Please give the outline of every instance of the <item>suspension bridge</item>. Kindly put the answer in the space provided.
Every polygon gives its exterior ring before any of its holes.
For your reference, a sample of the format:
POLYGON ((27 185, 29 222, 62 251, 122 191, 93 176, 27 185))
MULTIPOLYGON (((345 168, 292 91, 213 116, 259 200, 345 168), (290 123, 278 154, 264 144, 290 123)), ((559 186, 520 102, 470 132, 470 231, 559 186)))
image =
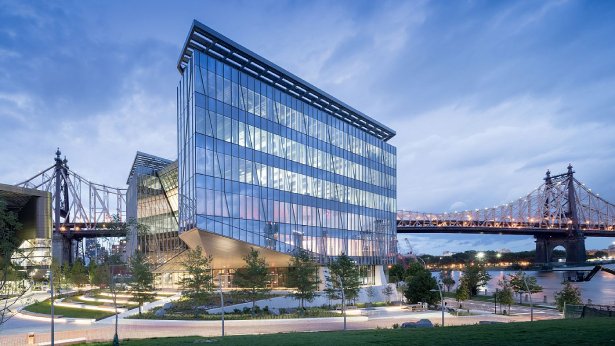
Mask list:
MULTIPOLYGON (((576 179, 571 164, 565 174, 552 175, 548 170, 543 183, 533 191, 513 202, 491 208, 443 213, 429 213, 401 210, 397 212, 397 233, 449 233, 531 235, 536 238, 536 263, 551 263, 553 249, 558 246, 564 246, 568 262, 577 263, 586 262, 585 237, 615 237, 615 206, 604 199, 576 179)), ((79 254, 78 242, 86 238, 127 236, 126 203, 127 190, 89 181, 69 168, 66 158, 62 159, 58 148, 54 165, 16 185, 22 187, 49 192, 52 198, 53 240, 52 256, 62 263, 72 262, 79 254)))
POLYGON ((119 237, 126 236, 126 189, 112 187, 90 181, 69 169, 67 158, 62 159, 59 148, 56 153, 55 161, 53 165, 30 178, 16 185, 20 187, 34 189, 51 193, 52 200, 53 238, 52 257, 61 263, 71 263, 76 257, 80 256, 78 243, 86 238, 109 237, 119 237))
POLYGON ((599 196, 575 178, 573 169, 570 164, 566 173, 552 176, 548 170, 543 183, 529 194, 510 203, 490 208, 444 213, 428 213, 409 211, 397 211, 397 234, 412 233, 454 233, 477 234, 533 235, 536 240, 536 263, 552 263, 552 253, 554 248, 561 246, 565 247, 567 263, 586 262, 585 237, 615 237, 615 206, 599 196))

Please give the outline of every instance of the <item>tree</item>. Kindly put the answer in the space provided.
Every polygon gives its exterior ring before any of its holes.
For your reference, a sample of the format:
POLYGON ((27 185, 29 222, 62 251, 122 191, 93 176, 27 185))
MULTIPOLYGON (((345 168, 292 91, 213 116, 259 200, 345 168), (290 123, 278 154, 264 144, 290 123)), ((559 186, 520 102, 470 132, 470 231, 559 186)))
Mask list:
POLYGON ((368 302, 370 305, 370 307, 373 300, 373 299, 376 295, 376 291, 374 287, 375 286, 370 286, 366 288, 366 294, 368 298, 368 302))
POLYGON ((565 305, 572 304, 582 304, 581 292, 579 288, 574 286, 569 282, 565 282, 561 291, 556 292, 555 295, 556 304, 559 311, 563 311, 565 305))
POLYGON ((406 282, 402 281, 400 282, 398 282, 396 286, 396 289, 399 295, 401 296, 400 301, 400 305, 403 304, 403 299, 404 295, 403 294, 405 291, 407 287, 407 286, 406 282))
POLYGON ((387 285, 382 289, 382 293, 386 298, 386 302, 388 305, 391 301, 391 296, 393 295, 394 291, 391 285, 387 285))
POLYGON ((197 248, 193 250, 188 250, 186 258, 182 263, 186 270, 188 275, 179 281, 184 291, 183 294, 197 302, 201 302, 207 298, 213 289, 213 279, 211 266, 212 258, 211 256, 204 256, 201 247, 197 245, 197 248))
POLYGON ((337 259, 332 261, 329 266, 330 275, 327 277, 327 281, 329 281, 331 289, 340 293, 341 293, 340 284, 343 288, 344 298, 347 300, 352 300, 357 297, 360 289, 361 280, 359 268, 353 260, 343 252, 337 259))
POLYGON ((80 288, 89 282, 89 277, 86 268, 81 260, 77 259, 70 269, 70 281, 76 286, 80 288))
POLYGON ((439 275, 440 279, 440 280, 447 290, 447 292, 450 292, 451 288, 455 285, 455 281, 452 277, 452 272, 449 270, 442 270, 439 275))
POLYGON ((120 254, 115 254, 110 256, 109 256, 102 266, 99 266, 96 270, 100 272, 100 280, 106 279, 107 280, 106 284, 102 284, 99 286, 105 285, 108 287, 111 294, 115 311, 115 329, 113 341, 113 346, 119 346, 118 327, 118 313, 117 298, 118 290, 125 289, 125 284, 124 280, 116 280, 116 273, 115 269, 119 267, 123 267, 126 265, 122 262, 120 254), (103 274, 102 270, 107 270, 103 274))
POLYGON ((94 273, 91 279, 91 285, 96 286, 102 288, 110 287, 111 276, 110 270, 109 263, 106 262, 101 265, 96 265, 93 269, 94 273))
POLYGON ((399 283, 399 282, 404 280, 405 276, 405 271, 404 267, 400 264, 393 264, 389 270, 389 282, 394 283, 399 283))
POLYGON ((96 274, 98 266, 94 260, 92 259, 91 258, 89 264, 87 268, 88 277, 88 281, 91 286, 94 286, 94 282, 96 277, 96 274))
POLYGON ((152 292, 154 289, 154 277, 148 265, 145 260, 145 256, 137 250, 130 260, 130 270, 132 275, 130 284, 129 285, 129 290, 133 296, 134 300, 139 304, 139 315, 142 315, 142 307, 144 303, 152 300, 156 297, 152 292))
POLYGON ((528 288, 530 294, 535 293, 542 292, 543 288, 539 285, 537 283, 536 277, 526 275, 523 271, 519 271, 514 274, 509 274, 509 279, 510 285, 512 289, 515 293, 519 295, 519 304, 523 303, 522 302, 522 294, 528 292, 528 288))
POLYGON ((499 290, 496 291, 496 299, 500 304, 500 312, 501 310, 501 306, 504 305, 508 306, 508 310, 510 313, 510 306, 514 303, 513 294, 513 290, 510 281, 505 278, 498 281, 499 290))
POLYGON ((409 302, 414 304, 420 302, 425 302, 429 304, 435 304, 439 301, 439 296, 438 292, 431 291, 437 288, 437 283, 430 271, 421 267, 421 270, 417 271, 412 275, 408 276, 406 281, 407 287, 404 293, 405 296, 409 302))
POLYGON ((19 236, 22 226, 18 219, 18 215, 8 209, 5 201, 0 198, 0 296, 5 297, 0 302, 0 326, 14 316, 15 312, 12 308, 25 294, 31 286, 31 281, 19 272, 12 261, 14 255, 21 252, 19 248, 20 244, 19 236))
POLYGON ((478 288, 485 285, 491 278, 491 277, 487 272, 483 264, 472 264, 466 263, 461 279, 460 278, 461 283, 464 283, 468 290, 470 297, 474 296, 478 294, 478 288))
POLYGON ((252 302, 252 314, 254 317, 256 305, 255 304, 256 300, 264 296, 270 289, 266 286, 269 282, 268 267, 265 258, 261 257, 259 252, 253 248, 251 248, 250 253, 242 259, 247 263, 243 268, 239 268, 236 272, 233 280, 235 285, 243 289, 252 302))
POLYGON ((593 256, 595 258, 605 258, 609 257, 608 252, 600 250, 598 251, 596 251, 593 256))
POLYGON ((300 300, 300 308, 303 313, 304 307, 304 301, 312 302, 316 298, 318 287, 321 281, 318 275, 319 265, 313 261, 308 252, 302 249, 296 249, 289 264, 288 283, 289 287, 295 288, 295 291, 291 295, 296 299, 300 300))
POLYGON ((334 287, 332 282, 327 278, 327 279, 325 283, 325 287, 324 292, 327 297, 329 301, 329 308, 331 308, 331 301, 334 300, 341 299, 341 296, 338 288, 334 287))
POLYGON ((468 290, 467 284, 465 281, 461 280, 461 281, 457 288, 455 293, 455 297, 456 301, 460 303, 460 308, 461 306, 461 302, 462 302, 469 299, 470 297, 469 288, 468 290))

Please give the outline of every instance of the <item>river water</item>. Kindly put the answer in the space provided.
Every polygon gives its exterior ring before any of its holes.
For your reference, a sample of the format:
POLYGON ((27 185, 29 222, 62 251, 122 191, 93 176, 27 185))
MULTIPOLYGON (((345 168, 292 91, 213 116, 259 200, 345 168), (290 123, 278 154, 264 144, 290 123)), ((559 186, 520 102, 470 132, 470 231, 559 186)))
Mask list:
MULTIPOLYGON (((615 275, 600 271, 588 282, 573 282, 572 285, 580 288, 583 302, 587 303, 589 298, 593 304, 610 305, 615 305, 615 275)), ((544 303, 546 297, 547 304, 554 304, 554 296, 556 292, 561 290, 564 273, 560 271, 525 271, 526 275, 535 276, 537 279, 537 283, 543 287, 543 292, 533 294, 532 298, 535 303, 544 303)), ((488 270, 492 278, 479 294, 485 294, 485 288, 488 295, 492 296, 498 286, 498 281, 502 279, 505 275, 513 274, 517 271, 492 270, 488 270)), ((453 278, 458 284, 461 271, 453 271, 453 278)), ((592 270, 593 266, 569 269, 572 270, 592 270)), ((615 264, 610 264, 605 266, 615 270, 615 264)), ((439 278, 439 273, 434 271, 434 277, 439 278)), ((515 295, 515 300, 518 301, 518 295, 515 295)))

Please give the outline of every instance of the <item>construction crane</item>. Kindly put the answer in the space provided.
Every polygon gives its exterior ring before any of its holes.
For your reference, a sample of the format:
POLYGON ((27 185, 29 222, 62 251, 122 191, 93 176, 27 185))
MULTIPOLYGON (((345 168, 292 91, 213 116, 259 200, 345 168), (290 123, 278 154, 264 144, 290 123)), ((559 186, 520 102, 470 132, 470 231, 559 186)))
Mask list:
MULTIPOLYGON (((408 250, 406 253, 402 255, 402 253, 398 253, 397 256, 398 263, 402 265, 405 269, 407 269, 411 261, 411 260, 415 262, 419 262, 419 258, 414 254, 413 247, 412 247, 408 238, 404 238, 405 243, 408 250)), ((424 266, 424 263, 421 259, 421 261, 424 266)))

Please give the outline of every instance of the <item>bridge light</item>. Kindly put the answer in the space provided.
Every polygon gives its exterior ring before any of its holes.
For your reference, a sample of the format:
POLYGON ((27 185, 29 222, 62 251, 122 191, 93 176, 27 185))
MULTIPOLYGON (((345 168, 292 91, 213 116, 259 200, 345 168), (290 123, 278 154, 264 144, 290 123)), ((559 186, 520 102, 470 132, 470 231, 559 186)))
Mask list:
POLYGON ((79 226, 75 226, 75 231, 80 231, 80 227, 79 226))
POLYGON ((64 226, 61 226, 60 229, 60 231, 64 232, 66 229, 64 226))

